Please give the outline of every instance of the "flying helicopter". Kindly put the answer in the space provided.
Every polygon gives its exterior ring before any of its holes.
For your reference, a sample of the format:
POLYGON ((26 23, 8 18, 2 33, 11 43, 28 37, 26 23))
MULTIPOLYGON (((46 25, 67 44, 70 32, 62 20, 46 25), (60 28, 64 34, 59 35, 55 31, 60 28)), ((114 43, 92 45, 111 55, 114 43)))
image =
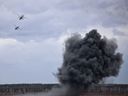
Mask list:
POLYGON ((22 16, 19 16, 19 20, 23 20, 24 19, 24 15, 20 15, 22 16))
POLYGON ((16 26, 15 29, 16 30, 20 29, 20 27, 18 26, 16 26))

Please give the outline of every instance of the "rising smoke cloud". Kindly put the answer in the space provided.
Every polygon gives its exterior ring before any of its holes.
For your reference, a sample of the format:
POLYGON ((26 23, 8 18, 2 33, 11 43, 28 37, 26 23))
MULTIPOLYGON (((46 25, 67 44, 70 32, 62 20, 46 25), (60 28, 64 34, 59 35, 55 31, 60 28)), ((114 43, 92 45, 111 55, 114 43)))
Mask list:
POLYGON ((57 75, 60 82, 60 88, 55 88, 51 91, 49 93, 43 94, 41 95, 44 96, 79 96, 82 89, 89 88, 89 86, 94 85, 92 84, 97 84, 105 78, 108 77, 113 76, 117 76, 119 72, 119 70, 123 62, 122 55, 121 53, 117 52, 116 53, 117 46, 118 48, 116 41, 113 39, 108 39, 105 37, 102 38, 100 34, 96 31, 98 30, 93 30, 88 33, 82 38, 80 34, 75 34, 66 40, 65 45, 65 49, 63 57, 63 62, 62 67, 57 71, 59 71, 57 75))
MULTIPOLYGON (((59 70, 58 76, 59 80, 63 86, 64 85, 68 86, 72 89, 77 89, 75 90, 71 90, 76 92, 76 90, 84 88, 88 88, 90 85, 99 83, 103 78, 113 76, 117 76, 119 72, 119 70, 123 61, 122 58, 122 54, 118 52, 116 52, 117 47, 118 47, 114 39, 107 39, 106 37, 102 38, 100 34, 96 31, 98 30, 93 30, 86 34, 84 38, 82 38, 80 34, 75 34, 69 38, 67 40, 65 43, 65 50, 63 58, 64 59, 62 67, 59 70)), ((72 96, 74 95, 70 95, 68 96, 72 96)), ((73 96, 77 96, 79 95, 75 95, 73 96)))

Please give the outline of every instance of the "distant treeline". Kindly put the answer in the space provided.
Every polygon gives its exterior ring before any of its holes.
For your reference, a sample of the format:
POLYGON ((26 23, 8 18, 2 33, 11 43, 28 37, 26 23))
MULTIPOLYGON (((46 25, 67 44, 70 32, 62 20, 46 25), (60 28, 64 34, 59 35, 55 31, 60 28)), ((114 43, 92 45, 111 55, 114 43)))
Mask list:
POLYGON ((55 87, 59 87, 59 85, 57 84, 3 84, 1 85, 0 86, 0 96, 8 95, 21 94, 30 93, 35 92, 33 93, 38 92, 46 92, 50 90, 51 90, 51 88, 55 87))
MULTIPOLYGON (((41 92, 47 92, 53 88, 54 87, 60 87, 59 84, 3 84, 5 85, 0 85, 0 96, 12 96, 18 94, 34 93, 41 92)), ((81 94, 85 94, 80 96, 90 95, 88 96, 94 96, 92 95, 90 94, 98 94, 95 96, 105 96, 107 95, 102 95, 104 94, 108 94, 107 96, 111 96, 109 95, 114 96, 128 96, 128 83, 127 85, 123 84, 101 84, 93 86, 92 86, 87 90, 88 89, 84 90, 81 90, 81 94), (120 95, 120 94, 124 94, 125 95, 120 95), (115 95, 110 95, 113 94, 115 95)))

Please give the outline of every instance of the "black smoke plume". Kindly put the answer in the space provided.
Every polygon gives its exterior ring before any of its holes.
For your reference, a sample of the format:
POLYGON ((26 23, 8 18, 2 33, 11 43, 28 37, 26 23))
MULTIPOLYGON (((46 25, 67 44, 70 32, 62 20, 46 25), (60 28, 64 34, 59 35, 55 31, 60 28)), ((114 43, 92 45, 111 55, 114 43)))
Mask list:
POLYGON ((100 34, 96 31, 98 30, 93 30, 86 34, 86 36, 82 38, 80 34, 76 34, 67 39, 67 40, 65 43, 65 51, 63 57, 63 64, 58 73, 58 78, 62 85, 63 86, 67 86, 68 90, 66 94, 65 92, 66 95, 59 95, 62 96, 79 96, 79 89, 86 88, 88 88, 90 85, 99 83, 103 78, 111 76, 117 76, 123 60, 122 59, 122 54, 118 52, 116 52, 117 47, 118 47, 114 39, 108 39, 105 37, 102 38, 100 34))

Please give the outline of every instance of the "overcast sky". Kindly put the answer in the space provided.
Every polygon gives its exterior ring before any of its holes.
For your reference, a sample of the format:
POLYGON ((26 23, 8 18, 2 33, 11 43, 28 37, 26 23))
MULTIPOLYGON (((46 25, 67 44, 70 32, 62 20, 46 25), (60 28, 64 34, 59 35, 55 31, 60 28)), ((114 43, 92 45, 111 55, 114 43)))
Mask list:
POLYGON ((120 73, 118 77, 114 78, 114 83, 128 83, 128 75, 127 77, 128 69, 128 51, 127 53, 128 45, 128 0, 0 0, 0 84, 11 83, 53 83, 58 82, 54 74, 57 73, 57 69, 61 66, 63 58, 62 57, 64 49, 64 40, 73 33, 77 32, 82 34, 88 32, 92 29, 97 29, 99 33, 109 38, 116 38, 118 45, 119 45, 118 50, 123 53, 124 63, 121 68, 120 73), (22 15, 26 17, 22 20, 18 20, 18 17, 22 15), (20 30, 14 30, 15 26, 20 26, 20 30))

